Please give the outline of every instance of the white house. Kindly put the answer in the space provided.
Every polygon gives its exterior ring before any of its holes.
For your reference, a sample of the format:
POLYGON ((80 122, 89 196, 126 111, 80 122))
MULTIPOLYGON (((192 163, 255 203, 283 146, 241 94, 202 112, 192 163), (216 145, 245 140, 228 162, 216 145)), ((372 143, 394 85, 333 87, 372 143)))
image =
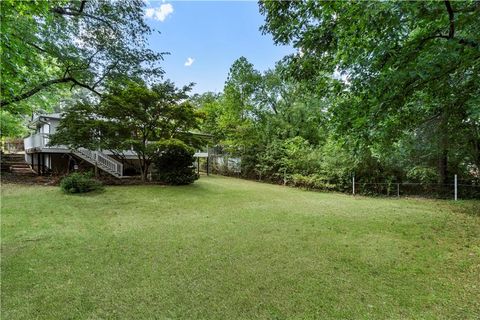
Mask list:
MULTIPOLYGON (((107 150, 91 150, 83 148, 73 149, 63 145, 49 145, 50 134, 55 133, 62 117, 61 113, 54 113, 50 114, 44 114, 35 116, 29 125, 34 131, 30 136, 24 139, 25 159, 28 164, 39 174, 43 174, 51 172, 56 173, 66 173, 74 170, 78 168, 95 167, 115 177, 120 178, 139 174, 140 169, 139 162, 137 155, 133 150, 123 150, 119 155, 107 150)), ((199 158, 206 158, 208 167, 209 158, 208 147, 206 152, 196 152, 194 157, 199 158)), ((192 133, 206 137, 210 137, 209 135, 197 133, 192 133)), ((219 158, 214 161, 218 162, 219 158)))
POLYGON ((121 159, 110 151, 102 150, 90 150, 83 148, 73 150, 63 145, 57 145, 49 146, 49 135, 55 133, 61 118, 61 114, 57 113, 36 116, 31 122, 30 127, 35 129, 34 133, 24 139, 25 157, 26 162, 38 173, 55 172, 59 173, 66 172, 73 170, 79 166, 96 166, 100 169, 118 178, 124 177, 126 172, 134 173, 136 170, 137 156, 135 152, 130 150, 122 151, 122 155, 121 159))

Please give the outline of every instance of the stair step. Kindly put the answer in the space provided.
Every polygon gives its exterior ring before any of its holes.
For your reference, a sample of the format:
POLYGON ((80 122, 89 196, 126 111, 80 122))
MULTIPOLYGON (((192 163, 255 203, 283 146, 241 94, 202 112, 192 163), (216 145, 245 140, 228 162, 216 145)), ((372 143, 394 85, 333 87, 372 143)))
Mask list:
POLYGON ((25 161, 25 154, 2 154, 1 159, 1 170, 4 171, 13 173, 17 175, 30 176, 34 176, 35 174, 33 170, 30 167, 25 161))
POLYGON ((19 159, 24 158, 24 154, 2 154, 2 158, 4 159, 13 158, 17 159, 17 158, 19 159))
POLYGON ((10 169, 13 170, 31 170, 31 167, 27 165, 28 166, 11 166, 10 169))
POLYGON ((9 168, 29 168, 31 167, 27 164, 14 164, 9 166, 11 167, 9 168))
POLYGON ((25 158, 20 158, 22 159, 3 159, 2 158, 1 163, 14 163, 25 162, 25 158))
POLYGON ((23 170, 19 171, 15 170, 16 171, 11 171, 12 173, 20 175, 37 175, 31 170, 23 170))

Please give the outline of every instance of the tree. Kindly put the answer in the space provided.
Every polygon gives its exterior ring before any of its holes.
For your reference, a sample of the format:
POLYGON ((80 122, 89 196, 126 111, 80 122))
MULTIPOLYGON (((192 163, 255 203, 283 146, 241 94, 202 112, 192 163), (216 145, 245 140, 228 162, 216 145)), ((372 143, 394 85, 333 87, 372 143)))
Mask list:
MULTIPOLYGON (((467 140, 471 151, 479 148, 478 134, 469 139, 454 139, 454 136, 472 137, 471 132, 478 132, 480 121, 476 110, 480 92, 480 5, 478 1, 445 2, 314 2, 260 2, 260 10, 267 18, 262 30, 271 33, 276 43, 292 43, 300 52, 287 58, 293 74, 299 79, 325 83, 324 87, 317 86, 316 93, 321 96, 327 94, 329 84, 335 77, 343 79, 343 91, 334 92, 331 110, 337 131, 360 148, 371 148, 378 144, 388 147, 426 124, 437 128, 429 143, 436 146, 438 181, 445 184, 453 168, 449 169, 449 159, 466 147, 462 144, 467 140)), ((475 161, 464 152, 464 158, 475 161)))
MULTIPOLYGON (((247 175, 256 172, 267 178, 271 176, 277 176, 276 171, 281 170, 281 177, 285 174, 284 151, 296 143, 300 146, 312 144, 316 146, 326 139, 321 135, 325 133, 324 119, 325 115, 322 111, 323 101, 305 91, 302 85, 286 78, 283 63, 278 63, 274 69, 260 74, 244 57, 238 59, 233 63, 222 95, 204 95, 198 102, 202 111, 206 114, 202 129, 214 136, 216 143, 229 153, 242 157, 243 172, 247 175), (298 142, 305 140, 309 142, 305 144, 298 142)), ((289 168, 304 167, 299 164, 298 166, 290 165, 289 168)), ((304 148, 307 153, 308 148, 304 148)))
POLYGON ((42 108, 51 107, 60 91, 76 88, 81 88, 98 95, 104 91, 106 82, 118 77, 142 76, 146 78, 164 73, 157 63, 162 59, 162 53, 156 53, 147 48, 147 36, 153 31, 144 21, 144 0, 106 1, 67 0, 54 2, 42 1, 29 2, 23 1, 5 0, 1 2, 1 42, 2 80, 0 106, 13 115, 21 116, 30 113, 35 106, 42 108))
POLYGON ((93 149, 106 149, 121 155, 123 150, 131 149, 136 152, 140 164, 142 179, 146 180, 153 155, 156 151, 155 142, 164 139, 177 138, 183 140, 188 140, 191 129, 198 127, 198 115, 192 104, 188 102, 188 94, 193 84, 178 89, 172 82, 168 81, 155 84, 150 87, 140 81, 128 81, 121 84, 116 83, 111 85, 101 101, 97 104, 91 102, 81 103, 67 110, 57 132, 51 140, 51 144, 65 144, 74 148, 83 147, 93 149))
POLYGON ((13 137, 20 136, 25 133, 26 130, 24 129, 23 124, 19 118, 13 115, 7 111, 0 110, 0 137, 4 138, 5 137, 13 137))

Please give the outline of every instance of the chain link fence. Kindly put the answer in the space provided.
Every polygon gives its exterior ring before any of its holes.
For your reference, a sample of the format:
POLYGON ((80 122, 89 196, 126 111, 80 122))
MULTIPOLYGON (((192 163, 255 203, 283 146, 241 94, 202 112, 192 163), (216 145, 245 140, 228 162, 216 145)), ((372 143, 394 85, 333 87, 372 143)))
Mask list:
POLYGON ((393 197, 420 197, 444 199, 480 199, 480 184, 476 184, 471 182, 460 182, 456 184, 456 189, 454 183, 450 184, 418 183, 403 182, 401 183, 369 183, 355 182, 355 184, 352 183, 352 193, 362 195, 382 196, 393 197))
POLYGON ((447 184, 408 182, 363 182, 362 179, 355 181, 355 177, 350 181, 336 181, 312 179, 314 181, 298 181, 294 175, 280 174, 281 178, 272 179, 272 177, 266 179, 261 176, 246 176, 242 173, 241 158, 218 153, 214 148, 208 150, 207 157, 199 160, 197 165, 200 172, 240 177, 244 178, 306 189, 322 191, 334 191, 358 195, 392 197, 416 197, 442 199, 480 199, 480 179, 466 180, 462 180, 452 179, 452 183, 447 184))

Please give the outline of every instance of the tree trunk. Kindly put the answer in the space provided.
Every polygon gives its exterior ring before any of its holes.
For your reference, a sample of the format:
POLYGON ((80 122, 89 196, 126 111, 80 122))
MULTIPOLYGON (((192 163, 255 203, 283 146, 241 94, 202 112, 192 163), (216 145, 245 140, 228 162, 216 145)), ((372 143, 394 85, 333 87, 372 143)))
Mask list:
POLYGON ((438 175, 439 173, 438 182, 440 184, 447 184, 448 182, 448 150, 444 148, 441 147, 440 154, 439 152, 438 169, 438 175))
POLYGON ((148 177, 148 171, 150 164, 150 160, 146 159, 138 159, 140 160, 141 176, 142 182, 146 182, 148 177))
POLYGON ((439 128, 438 132, 439 136, 438 161, 438 183, 444 185, 448 183, 448 150, 449 146, 448 135, 448 114, 446 110, 444 110, 442 115, 441 115, 439 128))
POLYGON ((149 165, 145 163, 144 166, 142 177, 142 181, 145 182, 148 180, 148 171, 149 173, 148 169, 149 165))
POLYGON ((142 162, 141 162, 140 166, 141 172, 141 178, 142 182, 145 182, 146 180, 146 178, 144 166, 142 162))

